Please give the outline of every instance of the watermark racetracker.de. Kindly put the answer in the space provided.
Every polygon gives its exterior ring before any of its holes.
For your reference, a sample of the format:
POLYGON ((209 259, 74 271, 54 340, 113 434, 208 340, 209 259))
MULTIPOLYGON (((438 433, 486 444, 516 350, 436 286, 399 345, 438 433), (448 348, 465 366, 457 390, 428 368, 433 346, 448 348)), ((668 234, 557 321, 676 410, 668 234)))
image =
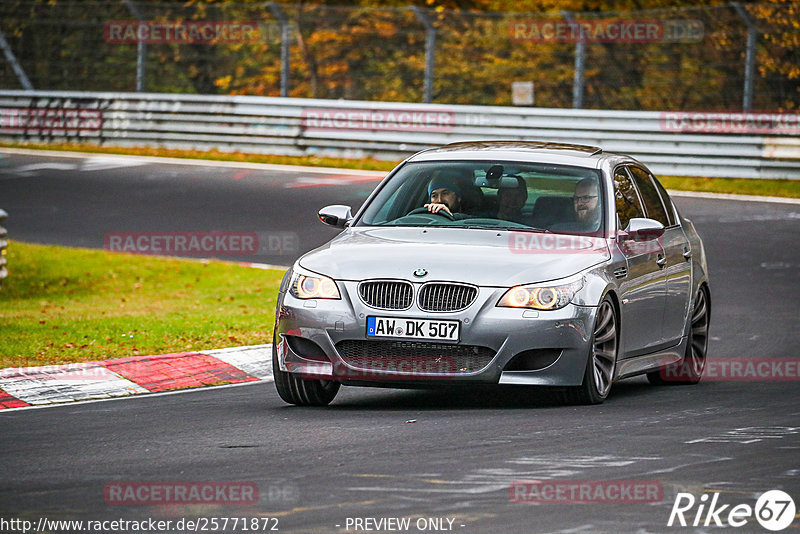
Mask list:
POLYGON ((664 493, 662 482, 655 480, 545 480, 543 481, 514 481, 509 488, 509 498, 512 503, 545 504, 649 504, 662 502, 664 493))
POLYGON ((447 108, 437 109, 379 109, 307 108, 302 111, 301 118, 301 124, 306 131, 333 131, 345 129, 352 130, 442 132, 451 132, 455 126, 455 113, 447 108))
POLYGON ((627 254, 644 254, 656 252, 663 252, 663 240, 662 236, 654 237, 639 236, 635 239, 622 232, 614 233, 592 232, 581 234, 566 234, 547 232, 527 232, 511 231, 508 237, 508 245, 509 251, 515 254, 583 254, 602 255, 606 254, 609 246, 616 242, 621 250, 627 254))
POLYGON ((660 113, 660 129, 665 132, 678 133, 709 133, 732 134, 781 134, 800 135, 800 113, 772 112, 768 111, 758 112, 735 112, 669 111, 660 113))
POLYGON ((700 42, 704 35, 704 26, 702 21, 696 20, 674 19, 665 20, 655 19, 632 19, 610 18, 608 19, 589 19, 567 20, 547 19, 517 20, 510 23, 509 28, 511 41, 521 42, 526 41, 545 43, 575 43, 579 42, 590 43, 647 43, 670 42, 700 42))
POLYGON ((259 489, 256 483, 250 482, 171 482, 129 481, 127 482, 112 482, 104 485, 104 498, 106 503, 110 505, 178 505, 201 504, 243 505, 253 505, 259 502, 259 489))
POLYGON ((114 373, 102 366, 97 364, 80 362, 67 364, 25 367, 0 369, 0 379, 22 380, 32 382, 43 382, 54 380, 72 382, 82 382, 103 381, 115 377, 114 373))
POLYGON ((138 43, 153 44, 212 44, 235 43, 257 43, 263 41, 257 21, 200 20, 167 21, 116 20, 105 22, 103 30, 104 40, 111 44, 134 44, 138 43))
POLYGON ((115 481, 105 484, 103 490, 105 502, 110 505, 130 506, 151 505, 209 505, 254 505, 259 503, 282 504, 293 504, 300 500, 300 490, 295 484, 284 482, 272 482, 261 489, 255 482, 245 481, 194 481, 190 482, 180 481, 115 481))
MULTIPOLYGON (((396 381, 402 380, 411 381, 424 381, 428 380, 437 381, 451 379, 465 370, 457 368, 456 359, 445 356, 436 357, 398 356, 376 356, 371 358, 355 359, 349 359, 346 364, 340 361, 306 362, 301 368, 301 375, 306 379, 334 379, 342 381, 378 381, 390 378, 396 381)), ((291 371, 297 365, 287 361, 286 367, 291 371)))
POLYGON ((0 133, 25 133, 32 134, 81 132, 79 131, 94 132, 100 131, 103 126, 103 115, 101 110, 72 108, 0 108, 0 133))
POLYGON ((162 232, 110 232, 104 235, 104 248, 109 251, 151 255, 229 256, 268 254, 275 255, 294 255, 300 251, 299 237, 296 232, 286 231, 257 232, 185 232, 166 231, 162 232))
MULTIPOLYGON (((709 358, 705 360, 705 366, 702 377, 702 381, 768 382, 800 381, 800 358, 796 357, 774 358, 709 358)), ((679 363, 666 363, 660 368, 659 375, 665 381, 681 382, 692 378, 692 370, 679 363)))

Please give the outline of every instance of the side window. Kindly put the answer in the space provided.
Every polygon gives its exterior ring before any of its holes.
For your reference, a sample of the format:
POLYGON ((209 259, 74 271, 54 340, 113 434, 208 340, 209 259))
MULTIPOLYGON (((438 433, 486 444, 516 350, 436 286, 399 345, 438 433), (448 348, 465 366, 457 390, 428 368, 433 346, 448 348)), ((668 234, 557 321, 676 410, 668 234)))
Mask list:
POLYGON ((621 229, 626 229, 631 218, 640 218, 644 217, 642 206, 635 189, 627 172, 624 167, 619 167, 615 170, 614 177, 614 192, 616 208, 620 223, 621 229))
POLYGON ((670 226, 677 224, 674 206, 669 196, 666 191, 657 179, 651 174, 650 176, 652 181, 654 182, 662 200, 662 202, 666 210, 667 218, 670 226))
POLYGON ((640 193, 647 213, 647 217, 656 220, 665 226, 670 226, 670 222, 660 196, 653 182, 650 178, 649 174, 640 168, 631 166, 629 167, 635 183, 640 193))

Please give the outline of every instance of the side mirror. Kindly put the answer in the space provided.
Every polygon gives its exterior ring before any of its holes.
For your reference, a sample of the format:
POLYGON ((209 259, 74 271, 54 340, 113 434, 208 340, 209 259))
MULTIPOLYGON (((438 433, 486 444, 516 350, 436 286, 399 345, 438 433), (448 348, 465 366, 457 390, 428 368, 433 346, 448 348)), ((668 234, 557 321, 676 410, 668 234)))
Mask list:
POLYGON ((320 221, 327 225, 339 228, 345 228, 353 218, 350 207, 343 205, 332 205, 322 208, 318 213, 320 221))
POLYGON ((625 232, 628 238, 637 241, 645 241, 659 238, 664 234, 665 228, 661 222, 648 218, 631 218, 625 232))

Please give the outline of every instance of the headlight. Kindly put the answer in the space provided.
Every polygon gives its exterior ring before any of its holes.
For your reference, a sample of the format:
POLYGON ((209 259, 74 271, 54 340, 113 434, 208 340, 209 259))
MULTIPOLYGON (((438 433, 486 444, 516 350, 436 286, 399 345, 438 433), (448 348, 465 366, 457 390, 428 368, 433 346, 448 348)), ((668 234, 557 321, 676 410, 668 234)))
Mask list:
POLYGON ((574 296, 584 286, 584 278, 567 284, 551 286, 546 286, 533 284, 513 287, 506 292, 497 304, 498 307, 531 308, 541 310, 556 310, 564 307, 569 304, 574 296))
POLYGON ((295 270, 292 274, 289 291, 294 297, 301 299, 339 299, 340 295, 336 284, 333 279, 320 275, 314 273, 295 270))

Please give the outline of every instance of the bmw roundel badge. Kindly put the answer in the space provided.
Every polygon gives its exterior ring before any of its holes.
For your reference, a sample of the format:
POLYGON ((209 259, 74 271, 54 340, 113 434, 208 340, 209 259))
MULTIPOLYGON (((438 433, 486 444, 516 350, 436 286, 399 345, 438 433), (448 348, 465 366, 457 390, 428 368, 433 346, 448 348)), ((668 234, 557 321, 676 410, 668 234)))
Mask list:
POLYGON ((422 268, 418 268, 413 272, 414 276, 419 277, 423 277, 428 274, 428 271, 426 269, 422 268))

